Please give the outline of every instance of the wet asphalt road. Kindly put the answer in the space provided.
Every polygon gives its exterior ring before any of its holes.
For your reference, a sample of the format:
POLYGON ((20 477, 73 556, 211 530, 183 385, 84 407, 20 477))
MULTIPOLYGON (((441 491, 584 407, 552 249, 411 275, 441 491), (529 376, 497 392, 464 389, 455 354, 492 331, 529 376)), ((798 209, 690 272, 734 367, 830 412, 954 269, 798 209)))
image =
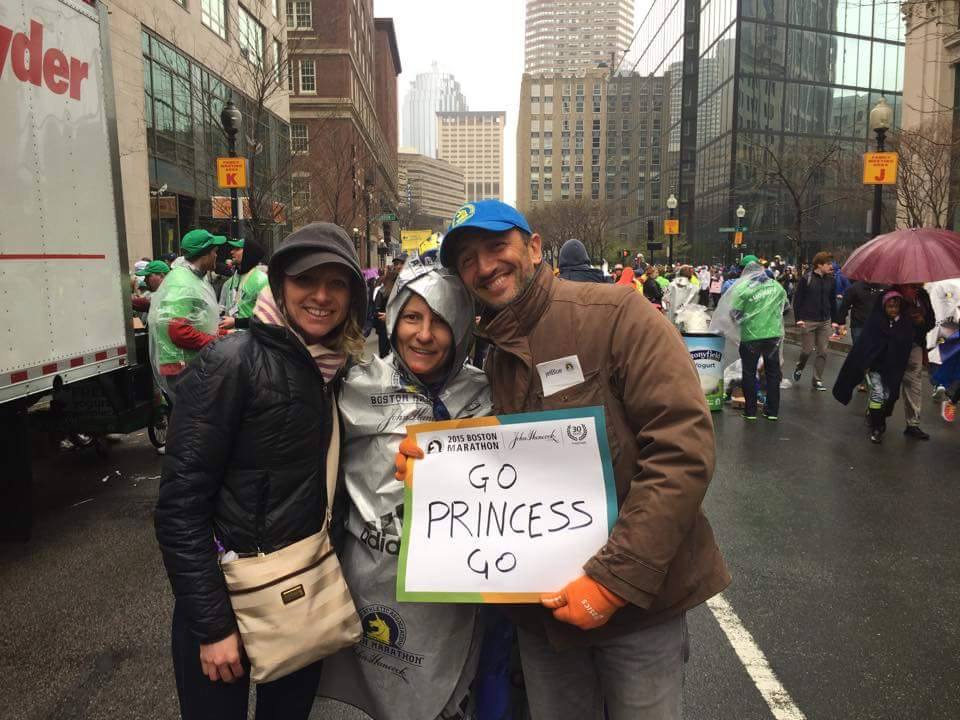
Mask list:
MULTIPOLYGON (((809 719, 945 720, 960 717, 960 532, 960 424, 949 426, 937 419, 931 402, 924 407, 925 427, 934 437, 928 444, 902 437, 902 409, 898 406, 883 446, 870 446, 862 420, 862 395, 844 409, 828 394, 810 392, 807 376, 801 386, 784 392, 780 422, 747 424, 730 409, 715 416, 720 463, 705 505, 735 579, 725 595, 801 712, 809 719)), ((178 717, 168 643, 171 596, 153 536, 151 513, 156 495, 160 460, 142 435, 131 435, 114 444, 107 461, 87 452, 51 453, 38 462, 36 531, 29 545, 0 544, 0 718, 22 720, 118 718, 174 719, 178 717)), ((693 654, 687 668, 686 718, 698 720, 763 720, 774 717, 711 612, 703 606, 689 615, 693 654)), ((318 704, 314 718, 361 718, 354 712, 318 704)), ((842 358, 831 355, 827 379, 832 381, 842 358)), ((796 351, 788 346, 788 367, 796 351)))

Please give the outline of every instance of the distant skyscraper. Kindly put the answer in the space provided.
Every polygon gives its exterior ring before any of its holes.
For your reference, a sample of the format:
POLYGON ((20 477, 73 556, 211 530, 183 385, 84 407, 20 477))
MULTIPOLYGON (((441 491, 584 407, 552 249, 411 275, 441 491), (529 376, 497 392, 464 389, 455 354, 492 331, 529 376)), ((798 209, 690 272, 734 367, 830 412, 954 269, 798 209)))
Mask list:
POLYGON ((418 74, 415 80, 411 82, 403 101, 402 110, 402 144, 406 147, 414 148, 421 154, 431 158, 437 157, 437 122, 436 113, 442 111, 467 111, 468 107, 466 99, 461 91, 460 85, 453 75, 441 72, 435 61, 430 72, 418 74))
POLYGON ((438 157, 463 170, 465 176, 467 201, 503 198, 503 155, 505 112, 501 111, 437 112, 438 136, 438 157))
POLYGON ((609 63, 614 53, 618 62, 629 46, 633 35, 634 0, 526 0, 525 73, 534 75, 548 73, 570 75, 594 68, 601 62, 609 63))

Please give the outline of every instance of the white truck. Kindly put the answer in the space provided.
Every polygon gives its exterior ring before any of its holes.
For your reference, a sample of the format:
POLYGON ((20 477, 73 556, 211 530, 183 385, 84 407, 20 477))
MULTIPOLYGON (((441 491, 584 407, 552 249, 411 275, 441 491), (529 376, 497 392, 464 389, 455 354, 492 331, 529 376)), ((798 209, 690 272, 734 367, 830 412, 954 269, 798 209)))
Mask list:
POLYGON ((29 522, 30 463, 28 425, 100 423, 106 432, 123 432, 134 420, 132 410, 142 403, 143 379, 133 381, 130 370, 136 363, 135 341, 131 323, 130 294, 106 8, 96 0, 4 0, 0 5, 0 309, 0 485, 0 531, 29 522), (29 411, 35 405, 46 405, 47 412, 29 411))

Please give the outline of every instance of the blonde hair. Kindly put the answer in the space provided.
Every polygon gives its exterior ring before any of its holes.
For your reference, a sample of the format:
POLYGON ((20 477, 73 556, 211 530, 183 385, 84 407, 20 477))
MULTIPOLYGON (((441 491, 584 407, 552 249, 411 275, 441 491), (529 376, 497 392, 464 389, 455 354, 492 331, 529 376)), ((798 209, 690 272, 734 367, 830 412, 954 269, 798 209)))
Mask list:
POLYGON ((365 339, 360 326, 352 310, 351 311, 341 327, 341 331, 332 345, 329 349, 339 352, 343 352, 347 355, 348 361, 359 362, 362 358, 365 345, 365 339))
MULTIPOLYGON (((361 328, 356 318, 352 305, 346 318, 340 326, 340 331, 329 345, 323 345, 329 350, 346 354, 348 362, 359 362, 362 358, 366 341, 361 328)), ((281 285, 279 292, 275 294, 274 300, 288 327, 297 331, 298 335, 301 332, 292 321, 286 308, 286 304, 281 285)))

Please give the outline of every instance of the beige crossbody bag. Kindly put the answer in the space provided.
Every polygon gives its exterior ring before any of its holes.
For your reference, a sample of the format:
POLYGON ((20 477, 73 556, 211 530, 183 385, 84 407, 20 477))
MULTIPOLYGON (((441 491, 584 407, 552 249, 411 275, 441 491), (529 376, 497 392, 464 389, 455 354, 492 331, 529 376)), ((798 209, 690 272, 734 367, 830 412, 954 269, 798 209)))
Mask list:
POLYGON ((333 427, 326 465, 327 507, 323 528, 317 533, 272 553, 236 559, 221 565, 246 654, 251 664, 251 678, 254 683, 269 682, 285 676, 358 641, 362 634, 361 624, 329 537, 333 501, 339 464, 340 442, 338 410, 334 399, 332 417, 333 427))

